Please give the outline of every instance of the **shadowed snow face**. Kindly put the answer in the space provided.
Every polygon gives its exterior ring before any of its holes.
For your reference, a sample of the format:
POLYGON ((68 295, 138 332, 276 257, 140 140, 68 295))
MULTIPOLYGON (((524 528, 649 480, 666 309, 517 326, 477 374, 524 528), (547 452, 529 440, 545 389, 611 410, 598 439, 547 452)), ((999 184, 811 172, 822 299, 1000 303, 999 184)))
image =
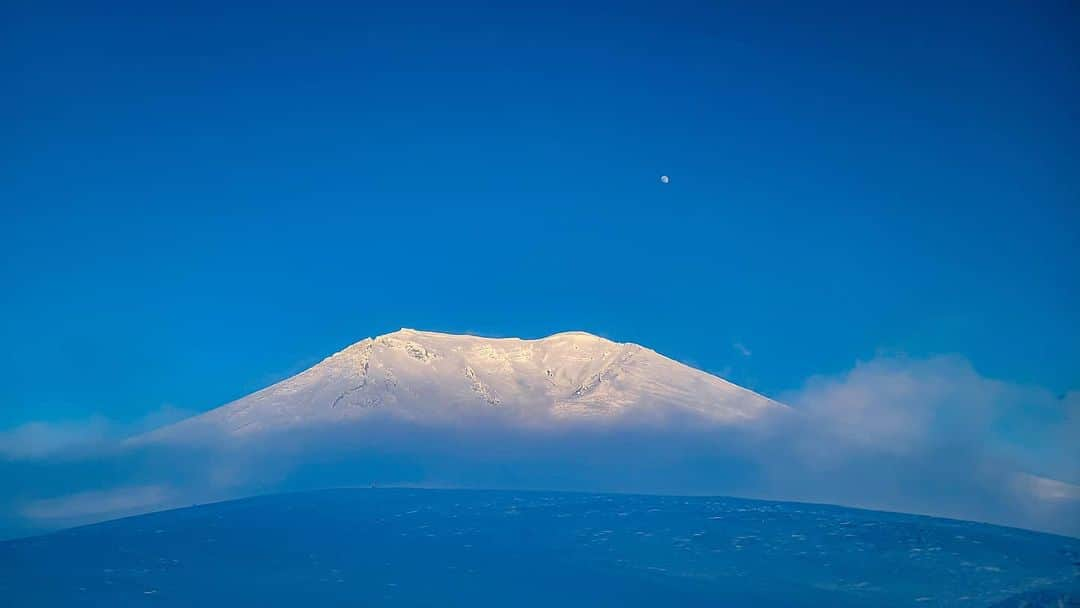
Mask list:
POLYGON ((53 527, 196 502, 293 489, 372 484, 738 495, 823 502, 951 516, 1077 534, 1076 473, 1076 395, 1060 399, 1040 390, 983 379, 961 359, 878 359, 837 378, 814 378, 801 390, 785 396, 790 408, 636 345, 615 343, 582 333, 560 334, 541 340, 496 340, 404 330, 351 346, 299 375, 206 414, 121 442, 104 441, 97 432, 93 449, 42 451, 0 463, 0 479, 10 490, 2 497, 10 529, 53 527))

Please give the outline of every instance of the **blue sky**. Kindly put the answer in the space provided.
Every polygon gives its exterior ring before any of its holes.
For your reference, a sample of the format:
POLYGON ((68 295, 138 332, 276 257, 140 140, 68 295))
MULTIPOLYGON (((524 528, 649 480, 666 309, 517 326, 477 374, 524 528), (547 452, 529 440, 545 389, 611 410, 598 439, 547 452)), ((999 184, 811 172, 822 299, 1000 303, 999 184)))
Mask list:
POLYGON ((799 388, 810 376, 840 374, 884 351, 918 357, 956 353, 986 376, 1062 394, 1080 387, 1080 323, 1078 317, 1080 163, 1078 18, 1071 3, 871 6, 861 3, 810 6, 705 3, 488 5, 191 3, 179 8, 133 3, 16 2, 0 18, 0 65, 7 90, 0 100, 8 128, 0 143, 0 341, 0 426, 90 417, 133 420, 164 406, 206 410, 295 372, 353 341, 403 327, 531 338, 573 328, 640 343, 773 396, 799 388))

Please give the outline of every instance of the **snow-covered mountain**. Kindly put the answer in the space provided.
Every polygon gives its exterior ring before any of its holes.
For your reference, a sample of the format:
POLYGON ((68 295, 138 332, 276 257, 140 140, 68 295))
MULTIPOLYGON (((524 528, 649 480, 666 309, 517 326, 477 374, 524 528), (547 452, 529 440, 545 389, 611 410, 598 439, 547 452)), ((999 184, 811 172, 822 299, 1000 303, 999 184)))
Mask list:
POLYGON ((522 421, 555 421, 586 417, 605 417, 696 414, 717 422, 738 424, 786 406, 633 343, 618 343, 583 332, 560 333, 541 339, 489 338, 402 329, 396 332, 363 340, 331 356, 306 371, 219 408, 155 432, 143 439, 179 438, 208 429, 240 437, 303 425, 360 419, 377 411, 407 419, 440 420, 495 407, 522 421))

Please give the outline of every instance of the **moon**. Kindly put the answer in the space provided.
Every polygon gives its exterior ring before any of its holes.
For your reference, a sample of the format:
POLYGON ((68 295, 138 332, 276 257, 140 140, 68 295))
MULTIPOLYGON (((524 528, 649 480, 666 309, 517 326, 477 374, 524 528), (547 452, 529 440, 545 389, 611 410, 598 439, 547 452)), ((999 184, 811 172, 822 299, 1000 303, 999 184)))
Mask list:
POLYGON ((663 174, 660 178, 660 182, 664 184, 668 184, 670 180, 669 176, 663 174))

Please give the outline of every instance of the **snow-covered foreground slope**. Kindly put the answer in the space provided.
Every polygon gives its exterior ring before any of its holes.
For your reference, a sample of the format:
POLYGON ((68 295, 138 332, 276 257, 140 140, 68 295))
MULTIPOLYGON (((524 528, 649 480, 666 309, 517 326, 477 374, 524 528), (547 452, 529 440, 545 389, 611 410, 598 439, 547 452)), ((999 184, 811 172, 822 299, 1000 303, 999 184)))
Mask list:
POLYGON ((1074 563, 1080 556, 1080 540, 972 523, 817 505, 702 497, 389 489, 345 489, 271 496, 181 509, 0 544, 0 595, 8 607, 135 606, 258 606, 262 607, 417 606, 605 606, 908 607, 915 606, 1006 607, 1075 606, 1079 581, 1074 563))
POLYGON ((723 424, 753 420, 768 412, 783 410, 785 406, 636 344, 617 343, 583 332, 561 333, 537 340, 497 339, 402 329, 393 333, 358 342, 300 374, 217 409, 151 434, 143 440, 180 439, 211 430, 238 436, 285 430, 301 425, 360 419, 378 410, 401 418, 435 422, 492 408, 503 410, 510 419, 526 423, 593 417, 698 415, 723 424))

